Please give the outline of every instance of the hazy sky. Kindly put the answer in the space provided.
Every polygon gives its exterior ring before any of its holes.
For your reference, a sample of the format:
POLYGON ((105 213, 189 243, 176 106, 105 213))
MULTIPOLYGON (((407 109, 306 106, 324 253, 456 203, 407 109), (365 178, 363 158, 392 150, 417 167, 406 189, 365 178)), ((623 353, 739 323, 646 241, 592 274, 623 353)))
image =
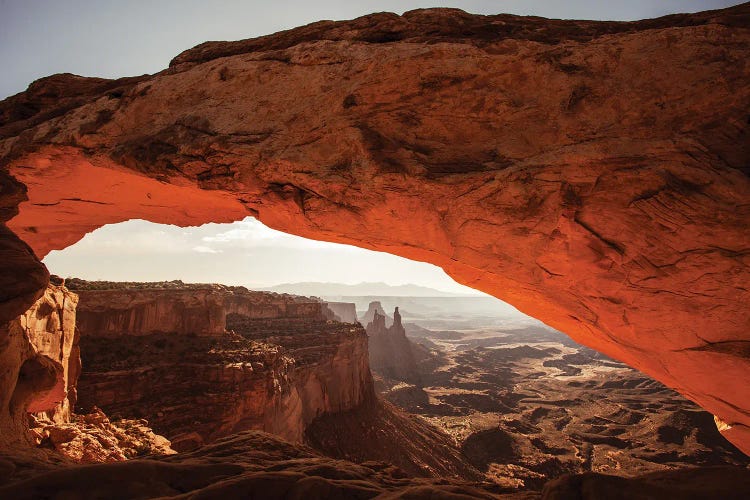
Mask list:
MULTIPOLYGON (((673 13, 721 8, 742 3, 738 1, 704 0, 582 0, 416 1, 370 0, 357 2, 342 0, 301 1, 163 0, 0 0, 0 99, 24 90, 32 80, 55 73, 68 72, 87 76, 120 77, 160 71, 177 53, 207 40, 233 40, 262 35, 324 19, 347 19, 378 11, 404 12, 415 8, 445 6, 483 14, 510 13, 550 17, 614 20, 633 20, 673 13)), ((336 281, 340 282, 383 281, 393 284, 414 283, 445 290, 465 291, 436 267, 388 255, 345 246, 311 241, 273 231, 251 219, 232 225, 209 224, 200 228, 183 229, 137 221, 102 228, 64 252, 52 252, 45 261, 52 272, 94 279, 149 280, 176 279, 258 285, 297 281, 336 281)))
POLYGON ((310 240, 290 235, 268 228, 249 216, 243 221, 230 224, 207 224, 201 227, 183 228, 161 225, 139 220, 103 227, 85 237, 79 243, 62 251, 53 251, 44 260, 51 272, 64 276, 127 281, 156 281, 178 279, 194 282, 213 282, 259 287, 283 283, 313 281, 355 284, 362 282, 385 282, 393 285, 414 283, 450 292, 469 293, 473 291, 454 282, 438 267, 379 252, 370 251, 351 246, 310 240))

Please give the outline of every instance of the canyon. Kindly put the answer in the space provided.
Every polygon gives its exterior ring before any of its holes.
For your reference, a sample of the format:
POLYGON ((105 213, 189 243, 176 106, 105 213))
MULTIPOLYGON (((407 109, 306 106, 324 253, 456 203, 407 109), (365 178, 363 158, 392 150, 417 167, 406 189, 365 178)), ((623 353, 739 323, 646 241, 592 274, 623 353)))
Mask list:
POLYGON ((155 430, 169 438, 175 451, 187 451, 241 430, 258 429, 300 443, 307 426, 319 415, 354 409, 374 396, 368 361, 367 337, 360 325, 327 321, 333 316, 322 301, 295 296, 250 291, 242 287, 176 283, 120 283, 67 280, 66 285, 79 294, 78 329, 84 370, 78 382, 79 406, 85 410, 98 406, 107 413, 146 419, 155 430))
MULTIPOLYGON (((68 390, 51 399, 54 410, 30 418, 32 432, 46 432, 56 451, 78 463, 112 462, 108 474, 123 487, 122 498, 139 497, 195 489, 233 495, 230 478, 273 497, 295 491, 327 496, 340 489, 347 495, 467 495, 480 498, 565 498, 582 486, 563 474, 589 471, 584 484, 604 495, 647 485, 649 491, 680 492, 671 481, 684 479, 674 467, 702 464, 700 480, 709 483, 712 493, 722 489, 715 482, 733 471, 732 488, 742 487, 747 458, 721 438, 709 414, 690 408, 690 404, 659 384, 579 346, 544 326, 520 330, 504 308, 500 315, 505 333, 475 328, 492 317, 486 305, 464 314, 450 309, 419 319, 433 309, 434 298, 384 298, 387 303, 404 301, 410 308, 405 325, 397 305, 387 329, 380 301, 370 303, 369 340, 379 347, 369 353, 382 395, 407 412, 376 398, 368 364, 367 338, 361 325, 334 320, 321 299, 250 291, 240 287, 173 282, 149 283, 89 282, 55 277, 44 297, 19 320, 33 326, 35 345, 41 332, 75 331, 76 352, 64 349, 71 372, 61 369, 68 390), (233 465, 217 476, 207 472, 206 482, 174 483, 174 475, 214 468, 218 462, 233 465), (142 470, 152 470, 146 490, 134 489, 128 478, 142 470), (464 331, 433 331, 418 325, 475 325, 464 331), (204 329, 207 319, 225 318, 224 332, 204 329), (613 483, 600 472, 617 472, 629 478, 613 483), (41 418, 58 419, 55 425, 38 427, 41 418), (283 476, 274 478, 273 471, 288 461, 283 476), (158 322, 153 311, 162 311, 170 317, 158 322), (113 464, 124 460, 133 464, 124 470, 113 464), (607 393, 606 403, 598 400, 601 390, 607 393), (234 312, 240 302, 246 314, 234 312)), ((79 477, 100 473, 94 468, 74 468, 48 452, 46 458, 23 456, 10 462, 17 469, 0 483, 0 493, 22 498, 49 494, 81 494, 79 477)), ((59 357, 58 349, 46 349, 45 356, 59 357)))
MULTIPOLYGON (((155 432, 166 437, 177 452, 191 451, 246 429, 264 431, 292 443, 307 443, 328 455, 364 462, 378 459, 417 477, 448 477, 479 480, 482 476, 463 458, 450 436, 376 399, 369 363, 368 336, 354 315, 354 322, 336 321, 328 303, 315 298, 264 292, 213 284, 186 284, 179 281, 148 283, 91 282, 68 278, 65 284, 79 295, 77 323, 83 367, 77 386, 80 395, 76 409, 86 413, 100 407, 107 415, 145 420, 155 432), (208 329, 206 324, 223 326, 208 329)), ((354 313, 354 303, 339 303, 333 308, 346 316, 354 313)))
POLYGON ((63 464, 121 461, 149 454, 166 455, 174 453, 169 441, 162 436, 154 434, 144 421, 123 418, 114 423, 96 407, 88 414, 77 414, 73 412, 78 397, 77 384, 81 372, 80 339, 76 323, 77 296, 55 279, 28 311, 0 327, 4 340, 2 355, 4 364, 3 379, 4 384, 0 440, 0 451, 11 454, 12 462, 4 462, 2 482, 7 481, 9 475, 24 474, 24 468, 35 472, 63 464), (22 465, 19 472, 14 463, 22 465))
MULTIPOLYGON (((445 309, 439 313, 431 312, 435 299, 406 298, 409 309, 403 308, 403 326, 412 357, 401 356, 403 372, 418 374, 418 383, 394 376, 392 367, 379 373, 374 362, 372 366, 378 392, 387 400, 406 411, 419 416, 456 439, 463 456, 492 482, 529 489, 539 489, 552 478, 567 474, 594 472, 630 477, 685 467, 728 465, 748 467, 750 459, 724 439, 716 427, 713 416, 652 379, 577 343, 540 323, 497 307, 494 317, 486 307, 445 309)), ((399 297, 391 297, 387 303, 399 301, 399 297)))
MULTIPOLYGON (((267 430, 282 421, 290 441, 253 431, 227 437, 247 423, 227 420, 219 435, 198 426, 197 437, 177 433, 182 449, 206 445, 174 457, 86 467, 43 466, 58 470, 0 487, 0 494, 15 498, 82 493, 103 470, 109 477, 95 487, 110 492, 126 483, 122 496, 224 495, 252 486, 279 493, 361 496, 442 493, 489 498, 503 493, 482 486, 398 477, 396 471, 330 459, 299 444, 303 427, 325 409, 343 410, 366 395, 360 390, 368 375, 363 328, 342 322, 330 336, 360 360, 356 366, 338 362, 335 346, 324 345, 324 358, 307 357, 298 322, 322 307, 321 301, 273 303, 248 308, 244 295, 228 289, 195 291, 192 304, 182 298, 153 302, 119 290, 102 294, 128 308, 114 309, 102 321, 82 310, 81 321, 92 334, 92 364, 105 382, 86 382, 87 392, 72 383, 79 371, 77 350, 87 342, 75 335, 75 295, 53 283, 41 260, 49 251, 69 246, 97 227, 134 218, 185 226, 255 217, 273 228, 319 240, 347 243, 436 264, 459 282, 502 299, 587 346, 638 369, 711 412, 722 434, 747 454, 750 450, 749 328, 750 182, 749 87, 750 3, 726 9, 626 23, 552 20, 504 15, 478 16, 448 8, 374 14, 350 21, 325 21, 264 37, 234 42, 207 42, 180 54, 158 74, 112 80, 61 74, 35 81, 27 91, 0 102, 0 438, 3 452, 26 453, 28 412, 59 425, 71 423, 70 407, 95 394, 111 402, 139 398, 152 389, 136 382, 132 395, 111 397, 118 375, 109 369, 114 346, 128 347, 146 368, 175 335, 187 339, 180 354, 188 357, 217 345, 196 383, 247 382, 249 408, 266 397, 261 385, 280 383, 292 371, 296 380, 278 394, 304 394, 313 406, 291 402, 273 423, 251 418, 253 428, 267 430), (304 361, 286 366, 281 352, 253 351, 255 325, 278 327, 278 344, 304 361), (238 295, 225 316, 190 311, 217 310, 216 293, 238 295), (252 362, 272 366, 270 381, 257 378, 252 362), (233 345, 251 365, 221 369, 233 361, 233 345), (314 370, 323 358, 332 377, 322 382, 314 370), (192 333, 177 318, 183 314, 202 325, 192 333), (337 385, 360 388, 334 397, 337 385), (139 488, 133 477, 148 477, 139 488)), ((649 491, 734 497, 748 489, 747 469, 713 468, 690 477, 680 472, 660 472, 629 479, 588 474, 560 478, 546 487, 544 498, 643 496, 649 491)), ((0 469, 6 478, 35 465, 2 458, 0 469)), ((458 363, 502 366, 505 361, 451 356, 458 363)), ((530 443, 545 430, 528 430, 530 443)), ((304 332, 318 339, 330 331, 304 332)))
MULTIPOLYGON (((19 436, 31 431, 37 451, 0 456, 7 473, 0 481, 12 483, 76 463, 117 462, 147 456, 152 459, 208 447, 219 439, 250 429, 268 432, 289 446, 304 450, 303 441, 330 455, 343 455, 364 464, 379 460, 393 478, 422 477, 480 481, 481 475, 463 457, 447 435, 376 399, 368 362, 367 336, 360 324, 331 320, 333 314, 320 299, 270 293, 212 284, 186 284, 179 281, 147 283, 94 282, 53 276, 49 292, 18 321, 44 320, 30 325, 31 340, 36 346, 42 329, 64 338, 64 331, 55 320, 63 314, 61 307, 50 307, 57 299, 69 301, 65 313, 67 333, 75 333, 75 351, 61 346, 43 353, 56 359, 62 350, 69 365, 76 368, 69 373, 61 367, 59 380, 67 382, 67 392, 57 389, 41 403, 33 402, 18 410, 19 436), (53 409, 40 415, 32 411, 52 405, 53 409), (224 330, 206 327, 223 323, 224 330), (51 419, 57 419, 54 425, 45 425, 51 419)), ((353 312, 355 304, 347 304, 342 311, 353 312)))
MULTIPOLYGON (((437 264, 459 282, 501 298, 586 345, 628 363, 682 393, 719 417, 728 436, 742 447, 749 433, 748 388, 742 381, 748 369, 747 345, 748 209, 748 68, 743 62, 748 51, 750 6, 743 4, 729 9, 629 23, 558 21, 510 16, 473 16, 457 10, 418 10, 403 14, 375 14, 347 22, 325 22, 248 41, 207 43, 178 55, 168 69, 154 75, 115 80, 59 75, 38 81, 0 105, 0 147, 6 224, 41 257, 51 250, 66 247, 100 225, 136 218, 183 225, 236 220, 252 214, 270 227, 311 238, 352 244, 437 264)), ((35 255, 17 248, 11 260, 33 270, 35 255)), ((7 298, 27 298, 18 314, 30 306, 29 283, 7 298)))

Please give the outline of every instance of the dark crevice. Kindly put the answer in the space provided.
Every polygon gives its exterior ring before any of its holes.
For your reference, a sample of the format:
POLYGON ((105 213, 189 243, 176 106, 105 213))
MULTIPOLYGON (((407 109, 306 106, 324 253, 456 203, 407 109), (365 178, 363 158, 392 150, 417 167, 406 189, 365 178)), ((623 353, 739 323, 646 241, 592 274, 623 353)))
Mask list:
POLYGON ((600 233, 595 230, 589 225, 581 220, 578 213, 574 216, 574 221, 580 226, 587 230, 591 234, 610 248, 611 248, 621 255, 624 255, 625 249, 618 243, 604 237, 600 233))

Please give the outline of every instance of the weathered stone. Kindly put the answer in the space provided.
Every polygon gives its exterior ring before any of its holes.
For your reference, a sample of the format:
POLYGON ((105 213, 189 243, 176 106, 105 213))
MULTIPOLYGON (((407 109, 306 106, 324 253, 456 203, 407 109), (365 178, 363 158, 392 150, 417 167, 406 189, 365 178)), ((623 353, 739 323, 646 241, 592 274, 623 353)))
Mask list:
POLYGON ((343 302, 324 302, 327 306, 334 314, 337 321, 348 323, 357 323, 358 320, 356 312, 356 304, 343 302))
POLYGON ((57 452, 77 463, 117 462, 149 455, 169 455, 175 453, 167 439, 154 433, 143 420, 124 419, 113 423, 100 409, 94 408, 92 413, 84 415, 74 415, 66 422, 52 422, 46 419, 32 418, 33 423, 30 431, 40 438, 38 444, 44 444, 47 439, 57 452))
POLYGON ((79 297, 62 286, 49 285, 41 296, 26 312, 15 319, 0 325, 0 364, 3 368, 0 378, 0 446, 10 446, 29 441, 27 413, 40 413, 55 423, 67 422, 70 418, 70 405, 68 394, 74 392, 80 361, 74 349, 76 343, 75 318, 75 308, 79 297))
POLYGON ((397 306, 393 314, 393 322, 390 327, 386 327, 386 317, 378 312, 379 302, 372 302, 369 309, 373 312, 373 320, 367 324, 366 330, 369 338, 369 346, 370 366, 376 374, 390 380, 398 380, 421 386, 420 376, 417 369, 417 365, 413 354, 411 342, 407 339, 405 330, 401 322, 401 317, 397 306))
POLYGON ((81 407, 85 410, 92 406, 102 407, 108 414, 131 418, 145 417, 153 428, 170 439, 175 450, 185 451, 241 430, 258 429, 300 442, 308 424, 319 415, 353 409, 374 396, 368 362, 366 334, 361 326, 327 321, 329 310, 318 300, 218 285, 152 284, 98 284, 76 281, 70 285, 80 287, 79 320, 84 371, 79 383, 81 407))
POLYGON ((543 492, 517 492, 494 485, 442 479, 404 477, 402 471, 378 462, 359 464, 324 457, 310 449, 258 431, 246 431, 191 452, 163 458, 63 468, 0 487, 0 497, 22 500, 35 500, 39 498, 67 498, 86 499, 109 498, 166 498, 183 499, 187 497, 222 499, 244 497, 271 499, 308 498, 427 498, 505 500, 561 500, 570 498, 648 500, 656 498, 684 498, 694 500, 708 500, 717 498, 742 499, 750 484, 750 470, 738 467, 710 467, 679 471, 669 471, 628 479, 592 473, 561 478, 551 483, 543 492))
POLYGON ((180 335, 196 335, 219 336, 226 334, 227 315, 233 315, 254 318, 307 318, 322 319, 327 312, 322 302, 306 298, 252 291, 242 287, 233 287, 215 284, 190 285, 177 281, 170 282, 138 283, 88 282, 75 279, 67 282, 80 296, 77 324, 81 331, 92 335, 113 337, 123 335, 146 335, 162 333, 172 333, 180 335))
MULTIPOLYGON (((422 10, 403 15, 379 14, 344 23, 320 23, 251 41, 204 44, 177 57, 169 69, 150 77, 113 82, 62 75, 38 81, 28 91, 0 103, 0 165, 28 190, 9 226, 41 256, 71 244, 96 227, 133 218, 184 225, 236 220, 250 213, 273 228, 312 238, 353 244, 439 265, 458 281, 497 296, 585 344, 624 361, 685 394, 737 430, 750 427, 749 308, 750 143, 748 139, 750 4, 723 10, 633 23, 600 23, 470 15, 456 10, 422 10)), ((749 452, 746 431, 727 435, 749 452)))

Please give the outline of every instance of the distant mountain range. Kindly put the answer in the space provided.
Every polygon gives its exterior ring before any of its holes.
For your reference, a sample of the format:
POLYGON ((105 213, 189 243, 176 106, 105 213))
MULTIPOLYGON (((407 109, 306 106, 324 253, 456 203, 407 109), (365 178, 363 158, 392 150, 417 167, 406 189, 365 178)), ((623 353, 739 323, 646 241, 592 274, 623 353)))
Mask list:
POLYGON ((414 284, 392 285, 382 282, 364 282, 357 284, 329 283, 320 282, 302 282, 298 283, 286 283, 258 289, 261 290, 307 296, 391 296, 414 297, 464 297, 481 296, 480 291, 475 294, 467 293, 447 292, 414 284))

